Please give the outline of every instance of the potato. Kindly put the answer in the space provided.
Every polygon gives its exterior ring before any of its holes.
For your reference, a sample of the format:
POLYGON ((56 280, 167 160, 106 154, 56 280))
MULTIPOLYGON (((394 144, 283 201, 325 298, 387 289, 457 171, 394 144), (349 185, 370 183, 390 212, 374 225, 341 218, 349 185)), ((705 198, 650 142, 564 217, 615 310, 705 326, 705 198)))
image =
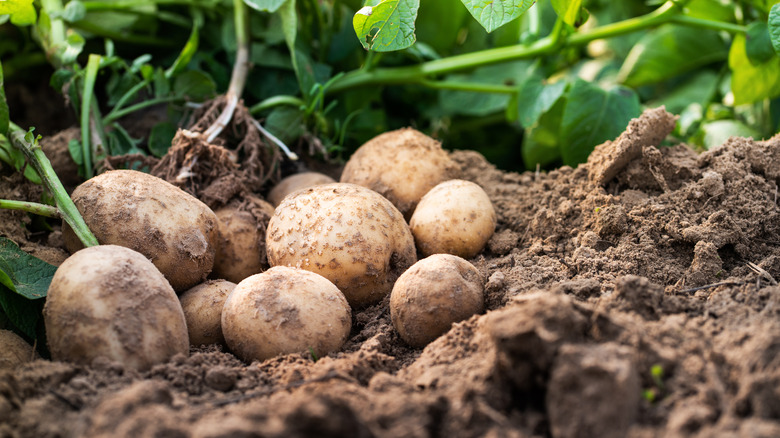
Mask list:
POLYGON ((265 231, 269 220, 273 213, 274 209, 268 202, 256 197, 248 197, 244 204, 231 204, 215 211, 219 228, 214 265, 211 278, 224 279, 237 283, 251 275, 262 272, 267 266, 267 261, 265 245, 265 231))
POLYGON ((6 369, 12 370, 25 363, 32 361, 37 356, 32 346, 19 336, 8 330, 0 330, 0 370, 6 369))
POLYGON ((96 357, 104 357, 120 362, 129 368, 143 371, 178 354, 187 354, 189 350, 188 334, 183 311, 175 292, 162 274, 144 255, 125 247, 113 245, 101 245, 80 250, 68 258, 57 270, 52 279, 43 313, 48 345, 53 359, 89 365, 96 357))
POLYGON ((194 346, 217 344, 226 345, 224 339, 221 326, 221 315, 224 304, 231 291, 235 288, 236 284, 226 280, 209 280, 186 291, 179 297, 184 314, 188 331, 190 344, 194 346))
POLYGON ((495 231, 497 220, 496 213, 488 196, 480 186, 472 182, 461 180, 450 180, 436 186, 422 198, 410 221, 410 225, 417 247, 424 256, 440 253, 447 253, 466 258, 472 258, 482 250, 495 231))
MULTIPOLYGON (((160 178, 134 170, 117 170, 104 173, 85 182, 74 190, 72 198, 88 226, 100 243, 124 246, 139 252, 149 258, 168 280, 175 290, 183 291, 205 280, 213 266, 217 239, 217 219, 212 210, 199 200, 160 178)), ((63 225, 63 237, 68 251, 75 252, 83 246, 69 227, 63 225)))
POLYGON ((268 225, 266 244, 270 266, 290 266, 305 269, 320 274, 332 282, 342 291, 353 308, 357 308, 377 302, 389 293, 397 277, 416 261, 416 252, 412 236, 407 225, 399 211, 386 199, 374 191, 354 184, 336 183, 314 187, 296 192, 285 198, 277 208, 268 225))
POLYGON ((483 284, 480 273, 471 263, 457 256, 446 254, 436 254, 419 261, 400 276, 394 286, 390 298, 391 321, 396 330, 404 341, 414 347, 422 347, 449 330, 452 324, 465 319, 484 310, 483 284))
POLYGON ((268 195, 268 199, 274 206, 278 206, 284 197, 295 191, 318 185, 327 184, 337 182, 332 178, 319 172, 304 172, 291 175, 283 179, 275 186, 271 190, 268 195))
POLYGON ((320 275, 301 269, 278 266, 248 278, 239 283, 228 297, 222 312, 222 328, 228 347, 244 361, 263 360, 279 355, 306 351, 310 348, 320 357, 341 348, 351 331, 351 309, 344 296, 335 285, 320 275))
POLYGON ((376 191, 391 201, 403 214, 408 219, 423 196, 436 185, 454 177, 457 167, 437 141, 414 129, 408 128, 384 133, 363 144, 351 157, 344 168, 340 181, 362 185, 376 191))

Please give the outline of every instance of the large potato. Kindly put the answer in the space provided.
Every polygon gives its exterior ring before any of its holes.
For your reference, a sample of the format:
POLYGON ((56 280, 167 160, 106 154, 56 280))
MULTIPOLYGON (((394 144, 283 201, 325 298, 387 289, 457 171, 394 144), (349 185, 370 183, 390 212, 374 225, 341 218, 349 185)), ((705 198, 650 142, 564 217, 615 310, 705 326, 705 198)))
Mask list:
POLYGON ((389 293, 397 277, 416 261, 416 252, 409 228, 399 211, 386 199, 377 193, 364 187, 352 184, 336 183, 314 187, 296 192, 285 198, 277 208, 269 223, 266 245, 270 266, 292 266, 318 273, 334 283, 344 294, 351 305, 356 308, 377 302, 389 293))
POLYGON ((450 180, 436 186, 422 198, 409 223, 418 249, 425 257, 439 253, 453 254, 465 258, 471 258, 481 251, 494 233, 497 222, 497 217, 493 206, 488 196, 480 186, 472 182, 461 180, 450 180))
POLYGON ((429 190, 439 183, 454 177, 457 167, 442 148, 439 142, 412 128, 405 128, 381 134, 359 147, 346 164, 341 177, 341 182, 360 184, 381 194, 391 201, 408 220, 419 201, 429 190))
MULTIPOLYGON (((214 213, 203 203, 180 189, 161 179, 145 173, 131 170, 118 170, 107 172, 88 180, 74 190, 72 198, 88 226, 100 243, 124 246, 139 252, 149 258, 168 280, 175 290, 183 291, 205 280, 213 266, 217 236, 217 219, 214 213)), ((67 249, 73 253, 83 246, 69 227, 63 226, 63 235, 67 249)))
POLYGON ((400 276, 393 288, 390 299, 391 320, 396 330, 407 343, 414 347, 422 347, 450 329, 453 323, 466 319, 474 314, 481 313, 484 309, 483 283, 479 271, 469 262, 459 257, 447 254, 436 254, 419 261, 400 276))
POLYGON ((295 191, 318 185, 334 183, 337 182, 332 178, 319 172, 301 172, 303 173, 294 174, 284 178, 276 185, 271 189, 268 195, 268 199, 274 206, 278 206, 287 195, 295 191))
POLYGON ((235 288, 236 284, 226 280, 209 280, 185 291, 179 297, 187 325, 190 343, 194 346, 217 344, 225 344, 221 326, 221 316, 225 301, 230 293, 235 288))
POLYGON ((222 328, 228 347, 245 361, 263 360, 282 354, 304 352, 311 348, 316 355, 321 356, 340 349, 346 340, 351 329, 351 310, 344 296, 335 285, 320 275, 305 270, 278 266, 241 281, 229 295, 222 311, 222 328))
POLYGON ((88 364, 98 357, 107 357, 132 369, 145 370, 155 364, 164 362, 177 353, 187 354, 189 350, 188 333, 182 308, 174 291, 159 270, 142 254, 124 247, 112 245, 103 245, 80 250, 64 261, 53 276, 44 308, 44 319, 48 344, 53 359, 88 364))
POLYGON ((275 210, 269 203, 261 199, 249 196, 242 204, 230 204, 215 211, 219 230, 214 265, 211 277, 219 279, 224 279, 236 283, 254 274, 262 272, 267 266, 267 261, 265 245, 265 231, 269 220, 275 210))

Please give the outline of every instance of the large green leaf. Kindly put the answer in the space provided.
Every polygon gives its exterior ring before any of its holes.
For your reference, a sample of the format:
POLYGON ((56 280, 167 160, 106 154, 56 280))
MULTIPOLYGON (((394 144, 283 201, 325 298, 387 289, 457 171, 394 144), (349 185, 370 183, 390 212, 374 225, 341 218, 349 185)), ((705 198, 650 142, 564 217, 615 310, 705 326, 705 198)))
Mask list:
POLYGON ((535 71, 520 85, 518 103, 518 108, 519 120, 522 126, 526 128, 532 127, 538 120, 541 115, 549 110, 559 99, 564 93, 566 86, 566 82, 562 80, 552 83, 547 83, 545 78, 540 72, 535 71))
POLYGON ((529 9, 535 2, 534 0, 462 0, 463 3, 474 18, 485 28, 487 32, 491 32, 507 23, 516 19, 529 9))
POLYGON ((775 52, 773 48, 767 24, 762 22, 754 22, 749 25, 746 37, 746 53, 752 64, 757 65, 768 61, 775 56, 775 52))
POLYGON ((414 24, 419 6, 419 0, 384 0, 373 6, 364 6, 353 16, 353 27, 359 40, 365 49, 381 52, 405 49, 413 44, 416 40, 414 29, 414 24))
POLYGON ((708 70, 701 70, 683 83, 670 91, 647 103, 646 106, 651 107, 665 106, 667 111, 673 114, 679 114, 687 107, 693 103, 699 104, 703 107, 711 101, 716 92, 719 81, 719 75, 715 72, 708 70))
POLYGON ((768 21, 768 28, 772 45, 776 53, 780 56, 780 3, 773 5, 770 11, 768 21))
POLYGON ((12 23, 18 26, 23 26, 35 24, 36 18, 36 11, 33 5, 33 0, 2 0, 0 3, 0 15, 10 15, 12 23))
POLYGON ((643 85, 656 83, 714 62, 726 60, 728 55, 727 47, 725 43, 716 31, 669 24, 660 27, 646 34, 634 47, 629 53, 618 75, 618 80, 625 85, 635 88, 643 85))
POLYGON ((621 134, 631 119, 641 114, 641 108, 637 94, 633 90, 623 87, 616 87, 607 91, 594 84, 578 79, 573 84, 568 92, 566 105, 562 117, 560 136, 560 146, 564 164, 574 166, 585 161, 594 148, 599 144, 617 137, 621 134))
POLYGON ((195 70, 190 70, 182 73, 176 77, 173 88, 174 94, 181 97, 197 102, 204 101, 216 94, 216 84, 212 78, 204 72, 195 70))
POLYGON ((254 9, 263 12, 275 12, 284 4, 286 0, 243 0, 245 4, 254 9))
POLYGON ((9 117, 9 111, 4 90, 4 78, 3 73, 2 64, 0 64, 0 135, 7 135, 9 127, 10 118, 9 117))
MULTIPOLYGON (((441 109, 447 114, 453 114, 473 116, 484 116, 495 113, 504 109, 510 100, 510 95, 506 94, 450 90, 441 90, 439 97, 441 109)), ((481 84, 515 84, 521 82, 531 66, 530 61, 517 61, 509 63, 482 67, 478 68, 468 75, 456 74, 447 76, 447 81, 481 84)))
POLYGON ((731 85, 735 105, 750 103, 780 95, 780 57, 774 57, 768 61, 754 66, 750 61, 746 49, 746 39, 744 34, 736 34, 729 53, 729 66, 732 72, 731 85))
POLYGON ((552 107, 539 118, 532 128, 526 130, 526 134, 522 146, 522 156, 526 168, 532 170, 539 166, 543 168, 561 159, 561 150, 559 146, 560 129, 565 105, 565 97, 557 101, 552 107))
POLYGON ((570 25, 574 25, 577 20, 582 3, 582 0, 551 0, 551 3, 555 11, 564 22, 570 25))

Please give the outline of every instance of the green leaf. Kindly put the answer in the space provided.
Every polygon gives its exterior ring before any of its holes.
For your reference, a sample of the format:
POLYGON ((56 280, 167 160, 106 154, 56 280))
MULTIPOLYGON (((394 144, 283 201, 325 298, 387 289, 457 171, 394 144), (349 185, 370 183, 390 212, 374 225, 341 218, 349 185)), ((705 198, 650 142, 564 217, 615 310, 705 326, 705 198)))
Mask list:
POLYGON ((680 85, 657 99, 647 103, 648 107, 656 107, 664 105, 667 111, 673 114, 679 114, 685 110, 690 104, 695 103, 703 107, 711 101, 717 90, 718 84, 720 79, 718 74, 709 70, 702 70, 680 85))
POLYGON ((753 22, 748 26, 748 30, 746 36, 746 53, 750 61, 753 65, 757 65, 769 61, 775 54, 770 37, 767 24, 762 22, 753 22))
POLYGON ((463 3, 474 18, 484 27, 487 32, 491 32, 507 23, 516 19, 529 9, 535 2, 534 0, 462 0, 463 3))
POLYGON ((414 25, 420 0, 383 0, 375 6, 365 6, 355 13, 353 17, 353 27, 359 40, 365 49, 380 52, 400 50, 411 46, 416 40, 414 25))
POLYGON ((243 0, 245 4, 254 9, 258 11, 264 12, 268 12, 272 13, 277 11, 287 0, 243 0))
POLYGON ((9 111, 4 90, 4 79, 2 65, 0 62, 0 135, 8 135, 9 124, 10 120, 9 111))
POLYGON ((271 112, 264 122, 264 127, 277 137, 284 143, 289 144, 300 137, 304 132, 304 114, 298 108, 288 107, 278 107, 271 112))
POLYGON ((177 126, 170 122, 162 122, 155 125, 151 130, 148 142, 148 149, 153 155, 159 158, 165 155, 169 149, 172 143, 172 141, 177 131, 177 126))
POLYGON ((173 89, 175 95, 194 101, 204 101, 216 94, 216 84, 210 76, 201 71, 191 70, 178 75, 175 80, 173 89))
POLYGON ((44 299, 38 299, 30 300, 16 293, 3 285, 0 285, 0 306, 13 326, 30 339, 36 339, 37 330, 41 321, 44 299))
POLYGON ((548 111, 541 115, 536 124, 531 128, 526 130, 526 134, 523 142, 521 151, 525 167, 530 170, 535 169, 537 165, 543 168, 561 159, 561 150, 559 146, 560 129, 566 100, 565 97, 556 102, 548 111))
POLYGON ((165 78, 170 79, 182 71, 192 59, 192 58, 198 49, 199 41, 199 29, 202 25, 203 19, 201 14, 196 14, 194 17, 194 23, 189 37, 185 45, 174 62, 165 72, 165 78))
POLYGON ((737 34, 734 38, 729 55, 729 66, 732 72, 731 79, 731 89, 734 96, 734 105, 750 103, 780 95, 780 57, 775 57, 764 63, 755 66, 750 62, 746 50, 746 39, 744 34, 737 34))
POLYGON ((754 129, 737 120, 717 120, 704 124, 701 128, 702 143, 707 150, 722 145, 730 136, 751 137, 757 140, 761 140, 761 134, 754 129))
POLYGON ((771 43, 776 53, 780 56, 780 2, 771 7, 768 19, 768 30, 770 35, 771 43))
POLYGON ((80 167, 84 164, 83 156, 83 149, 79 140, 75 139, 71 139, 68 144, 68 149, 71 157, 76 164, 80 167))
POLYGON ((577 21, 581 6, 582 6, 582 0, 551 0, 551 3, 555 11, 562 20, 566 23, 573 26, 577 21))
POLYGON ((140 140, 132 138, 126 130, 116 123, 114 129, 108 133, 109 154, 113 156, 131 154, 143 154, 144 152, 136 146, 140 143, 140 140))
MULTIPOLYGON (((510 94, 487 93, 467 91, 441 90, 439 96, 440 107, 447 114, 455 114, 473 116, 484 116, 498 112, 506 107, 510 99, 510 94)), ((477 68, 474 72, 468 75, 447 75, 447 81, 481 84, 512 84, 520 81, 531 67, 529 61, 515 61, 515 62, 477 68)))
POLYGON ((43 261, 23 251, 12 241, 0 236, 0 282, 12 291, 28 299, 36 299, 45 297, 52 278, 57 267, 43 261))
POLYGON ((4 0, 0 2, 0 15, 11 15, 11 21, 14 25, 23 26, 35 24, 37 18, 36 11, 33 5, 33 0, 4 0))
POLYGON ((618 75, 618 81, 633 88, 662 81, 711 63, 727 59, 728 53, 725 43, 716 31, 668 24, 647 33, 630 51, 618 75))
POLYGON ((604 90, 594 84, 578 79, 573 84, 568 94, 568 99, 563 114, 560 136, 560 146, 564 164, 573 166, 586 161, 589 155, 597 145, 617 137, 621 134, 631 119, 641 114, 641 108, 637 94, 633 90, 623 87, 616 87, 609 91, 604 90))
POLYGON ((564 93, 566 86, 566 81, 560 80, 550 84, 546 83, 545 77, 539 72, 535 71, 520 86, 518 103, 519 113, 519 120, 522 126, 526 128, 532 127, 538 120, 541 115, 549 110, 558 100, 564 93))
POLYGON ((64 9, 60 15, 61 18, 66 21, 71 23, 76 22, 82 20, 86 18, 87 10, 85 6, 82 1, 76 0, 72 0, 66 4, 64 9))

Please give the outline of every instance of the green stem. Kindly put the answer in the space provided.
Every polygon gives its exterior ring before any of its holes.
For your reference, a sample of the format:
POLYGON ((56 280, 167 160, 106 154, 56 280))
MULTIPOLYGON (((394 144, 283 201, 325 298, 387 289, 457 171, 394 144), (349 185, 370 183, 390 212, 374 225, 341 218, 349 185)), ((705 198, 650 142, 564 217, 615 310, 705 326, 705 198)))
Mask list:
POLYGON ((129 34, 104 28, 87 21, 81 21, 70 24, 72 28, 84 31, 96 35, 116 41, 136 44, 166 47, 175 46, 176 42, 170 40, 140 35, 129 34))
POLYGON ((119 110, 114 110, 103 118, 103 124, 107 125, 131 113, 145 108, 163 103, 167 103, 181 100, 181 98, 176 96, 167 96, 143 101, 119 110))
POLYGON ((443 81, 421 80, 419 83, 430 88, 448 90, 475 92, 487 93, 510 94, 516 93, 518 89, 514 87, 503 85, 467 82, 463 81, 443 81))
POLYGON ((742 25, 731 23, 704 19, 692 17, 685 15, 679 15, 672 18, 672 22, 689 26, 699 27, 716 30, 729 32, 730 33, 747 33, 747 27, 742 25))
POLYGON ((129 90, 125 93, 121 97, 114 106, 112 110, 104 118, 102 123, 107 124, 116 119, 117 118, 112 118, 113 114, 121 110, 124 105, 127 101, 133 97, 142 89, 149 84, 150 80, 147 79, 140 82, 134 86, 129 90))
POLYGON ((10 138, 13 145, 24 153, 29 163, 36 171, 41 178, 44 185, 50 192, 54 198, 56 206, 60 214, 84 245, 86 247, 98 245, 98 241, 89 229, 75 205, 67 193, 52 167, 50 162, 30 133, 29 138, 26 132, 12 122, 10 130, 10 138))
POLYGON ((90 54, 88 60, 85 76, 83 93, 81 103, 80 118, 82 149, 85 177, 89 180, 93 175, 92 160, 91 135, 90 124, 91 104, 93 96, 95 83, 99 67, 101 56, 96 54, 90 54))
POLYGON ((59 210, 55 207, 49 205, 31 202, 0 199, 0 209, 6 209, 23 211, 46 217, 55 218, 60 218, 59 210))
POLYGON ((654 11, 644 15, 597 27, 591 30, 569 36, 566 42, 567 45, 576 46, 584 45, 594 40, 610 38, 630 33, 650 27, 656 26, 670 21, 673 17, 681 12, 681 7, 674 2, 668 1, 654 11))
POLYGON ((254 115, 278 106, 286 105, 298 107, 305 106, 306 104, 303 100, 295 96, 283 95, 278 95, 266 99, 256 104, 250 108, 250 113, 254 115))

